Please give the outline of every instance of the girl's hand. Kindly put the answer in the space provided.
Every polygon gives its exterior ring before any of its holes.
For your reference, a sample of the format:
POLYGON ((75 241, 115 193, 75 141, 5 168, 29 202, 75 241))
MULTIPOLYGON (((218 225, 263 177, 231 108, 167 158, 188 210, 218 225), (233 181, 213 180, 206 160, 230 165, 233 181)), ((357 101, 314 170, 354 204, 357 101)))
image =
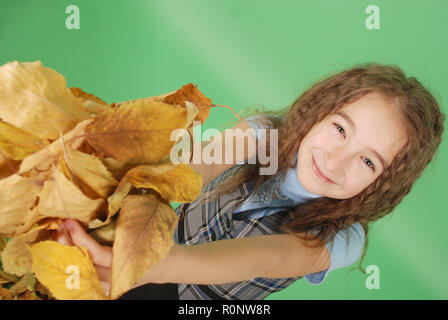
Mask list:
POLYGON ((112 246, 105 246, 100 244, 90 236, 86 232, 79 222, 75 219, 64 219, 61 224, 60 229, 52 232, 52 239, 62 244, 72 246, 85 247, 87 248, 102 285, 107 295, 109 295, 110 283, 110 277, 112 261, 112 246))

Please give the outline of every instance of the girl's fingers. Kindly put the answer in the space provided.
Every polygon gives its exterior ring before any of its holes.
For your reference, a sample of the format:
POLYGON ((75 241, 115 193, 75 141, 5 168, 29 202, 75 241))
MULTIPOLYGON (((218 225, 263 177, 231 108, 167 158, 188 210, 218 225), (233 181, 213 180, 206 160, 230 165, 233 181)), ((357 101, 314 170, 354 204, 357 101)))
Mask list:
POLYGON ((101 281, 100 282, 105 292, 106 296, 109 296, 110 287, 110 283, 109 282, 101 281))
POLYGON ((74 245, 71 239, 69 234, 63 230, 60 229, 53 232, 52 237, 54 240, 64 245, 71 246, 73 246, 74 245))
POLYGON ((106 246, 101 245, 89 235, 86 232, 77 220, 73 219, 67 219, 62 222, 65 228, 68 232, 74 244, 79 247, 82 246, 87 248, 92 258, 93 263, 99 266, 110 267, 112 263, 112 247, 106 246))
POLYGON ((111 270, 110 268, 97 265, 94 265, 94 266, 101 281, 110 282, 111 278, 110 272, 111 274, 111 270))

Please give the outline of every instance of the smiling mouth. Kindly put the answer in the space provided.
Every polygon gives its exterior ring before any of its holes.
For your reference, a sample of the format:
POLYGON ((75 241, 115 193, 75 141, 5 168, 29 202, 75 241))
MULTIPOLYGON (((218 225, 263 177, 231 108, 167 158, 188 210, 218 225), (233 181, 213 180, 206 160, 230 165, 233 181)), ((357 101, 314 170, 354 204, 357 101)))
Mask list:
POLYGON ((316 163, 313 156, 312 167, 314 172, 317 177, 322 181, 326 183, 336 184, 335 183, 335 182, 328 178, 321 172, 316 163))

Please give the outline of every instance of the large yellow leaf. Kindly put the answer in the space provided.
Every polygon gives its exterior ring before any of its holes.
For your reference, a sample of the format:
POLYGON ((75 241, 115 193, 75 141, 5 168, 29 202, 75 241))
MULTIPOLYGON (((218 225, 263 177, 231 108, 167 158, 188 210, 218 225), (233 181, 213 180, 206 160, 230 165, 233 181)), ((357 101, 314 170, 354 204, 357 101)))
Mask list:
POLYGON ((142 163, 155 163, 165 158, 169 153, 175 142, 170 140, 172 131, 179 128, 188 128, 191 124, 198 111, 197 107, 193 103, 189 103, 186 108, 180 106, 170 105, 162 102, 138 100, 131 103, 123 103, 117 109, 106 111, 97 116, 93 122, 86 129, 86 138, 90 145, 105 155, 125 162, 137 164, 142 163))
POLYGON ((1 257, 3 268, 8 273, 21 276, 27 273, 31 272, 32 258, 30 253, 26 245, 43 240, 49 239, 50 235, 49 231, 46 228, 46 224, 41 226, 37 226, 25 233, 15 237, 9 241, 2 252, 1 257))
POLYGON ((0 180, 0 234, 13 234, 18 226, 22 224, 32 213, 32 209, 35 205, 39 194, 42 188, 44 182, 41 176, 27 177, 23 177, 17 174, 13 174, 7 178, 0 180))
POLYGON ((114 300, 127 291, 138 281, 161 259, 166 255, 174 243, 173 234, 175 228, 178 221, 178 217, 170 205, 158 196, 149 193, 142 195, 130 195, 126 197, 122 208, 118 217, 115 232, 115 238, 113 248, 113 254, 110 296, 114 300))
POLYGON ((56 139, 61 131, 64 133, 72 129, 77 123, 89 118, 91 118, 87 108, 75 97, 70 92, 66 85, 66 81, 64 77, 52 69, 44 67, 40 61, 19 63, 18 61, 13 61, 0 66, 0 119, 35 136, 42 139, 56 139))
MULTIPOLYGON (((57 159, 62 151, 63 145, 61 142, 61 138, 53 142, 41 150, 25 158, 22 162, 19 169, 18 173, 24 173, 28 172, 35 167, 38 170, 47 170, 51 167, 54 160, 53 158, 57 159)), ((79 148, 85 140, 84 133, 85 127, 91 123, 94 119, 88 119, 78 124, 77 124, 75 128, 63 135, 63 141, 65 146, 69 146, 74 149, 79 148)))
POLYGON ((105 200, 101 198, 97 199, 93 199, 89 198, 85 195, 69 180, 65 176, 61 171, 59 167, 54 167, 50 179, 46 181, 39 195, 39 203, 37 209, 42 216, 49 217, 73 218, 85 223, 87 223, 94 218, 97 211, 105 204, 105 200))
POLYGON ((33 153, 41 149, 50 142, 45 139, 40 139, 31 134, 13 126, 5 122, 0 120, 0 149, 10 158, 16 160, 21 160, 33 153))
POLYGON ((103 300, 107 298, 101 285, 100 280, 92 263, 87 249, 83 247, 67 246, 61 244, 55 241, 49 241, 40 242, 31 246, 30 250, 32 254, 32 270, 39 281, 48 288, 57 299, 64 300, 103 300))

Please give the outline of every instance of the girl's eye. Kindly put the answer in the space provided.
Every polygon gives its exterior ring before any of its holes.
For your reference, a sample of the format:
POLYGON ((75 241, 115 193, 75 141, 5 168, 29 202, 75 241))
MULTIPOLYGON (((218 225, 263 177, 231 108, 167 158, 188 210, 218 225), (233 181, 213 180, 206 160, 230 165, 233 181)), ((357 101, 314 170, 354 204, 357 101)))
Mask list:
POLYGON ((345 131, 343 127, 336 123, 333 123, 338 131, 345 137, 345 131))
POLYGON ((373 163, 367 158, 363 158, 366 160, 364 162, 374 171, 375 171, 375 167, 373 163))
MULTIPOLYGON (((373 170, 371 171, 375 171, 375 167, 373 163, 367 158, 362 158, 366 160, 362 160, 373 170)), ((345 131, 343 127, 336 123, 333 123, 339 132, 345 137, 345 131)))

